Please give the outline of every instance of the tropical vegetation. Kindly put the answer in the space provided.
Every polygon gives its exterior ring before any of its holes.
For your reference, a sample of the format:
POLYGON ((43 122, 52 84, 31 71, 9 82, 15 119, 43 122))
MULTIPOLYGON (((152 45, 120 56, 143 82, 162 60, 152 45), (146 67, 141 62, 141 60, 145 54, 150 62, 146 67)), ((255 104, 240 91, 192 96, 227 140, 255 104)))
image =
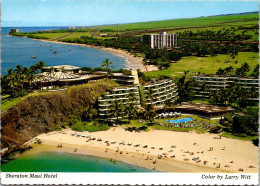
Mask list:
POLYGON ((7 74, 4 74, 1 79, 2 93, 3 94, 8 94, 13 98, 25 95, 30 92, 38 88, 34 80, 35 76, 42 68, 46 66, 46 63, 43 61, 39 61, 34 65, 30 66, 29 68, 21 66, 20 64, 16 65, 16 69, 8 68, 7 70, 7 74))

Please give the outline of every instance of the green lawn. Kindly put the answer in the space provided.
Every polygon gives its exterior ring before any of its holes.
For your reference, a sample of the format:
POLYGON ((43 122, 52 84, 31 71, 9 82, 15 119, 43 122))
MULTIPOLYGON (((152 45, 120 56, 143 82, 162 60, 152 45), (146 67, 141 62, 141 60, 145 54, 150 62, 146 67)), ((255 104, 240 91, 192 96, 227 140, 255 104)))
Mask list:
POLYGON ((251 68, 249 73, 247 75, 251 74, 254 68, 258 63, 258 53, 250 52, 240 52, 238 56, 238 62, 236 65, 233 59, 231 62, 226 63, 227 59, 227 55, 219 55, 215 57, 214 62, 214 66, 213 64, 213 60, 210 56, 206 57, 200 57, 192 56, 184 57, 179 61, 177 63, 173 63, 170 68, 170 69, 158 71, 149 72, 148 74, 146 71, 146 75, 151 76, 165 75, 169 75, 178 78, 184 75, 183 71, 197 72, 209 74, 215 74, 216 72, 219 68, 223 68, 231 66, 234 68, 242 67, 241 66, 245 61, 249 64, 251 68))
POLYGON ((14 99, 9 98, 9 96, 4 97, 4 99, 2 96, 1 101, 1 112, 2 112, 9 109, 10 108, 21 102, 22 99, 28 96, 27 94, 26 96, 22 97, 12 98, 14 99))
POLYGON ((69 34, 67 33, 41 33, 37 34, 32 34, 36 36, 45 37, 49 39, 55 39, 63 36, 69 34))
POLYGON ((257 134, 256 136, 251 136, 244 134, 233 134, 228 132, 224 132, 220 135, 227 138, 231 138, 235 139, 242 140, 250 141, 258 139, 258 138, 257 134))
POLYGON ((92 32, 75 32, 70 35, 63 38, 61 39, 75 38, 80 38, 82 36, 91 36, 92 34, 92 32))

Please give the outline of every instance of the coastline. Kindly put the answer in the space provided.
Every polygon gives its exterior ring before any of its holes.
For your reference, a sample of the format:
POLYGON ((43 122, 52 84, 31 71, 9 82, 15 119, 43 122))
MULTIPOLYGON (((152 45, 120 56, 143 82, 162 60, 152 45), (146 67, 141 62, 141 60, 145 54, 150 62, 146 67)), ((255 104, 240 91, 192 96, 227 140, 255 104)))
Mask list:
POLYGON ((26 145, 31 145, 35 147, 28 152, 51 151, 82 154, 87 155, 96 156, 123 162, 146 168, 164 172, 206 172, 204 173, 215 172, 230 173, 239 172, 238 169, 243 168, 244 172, 248 172, 253 173, 258 172, 258 148, 253 146, 250 142, 238 140, 223 138, 220 140, 212 139, 217 135, 211 134, 184 133, 169 131, 155 131, 135 133, 126 131, 120 127, 115 128, 115 130, 111 128, 107 131, 103 131, 88 133, 97 138, 103 138, 103 141, 92 140, 88 142, 86 142, 89 138, 72 136, 71 133, 86 134, 81 132, 76 132, 69 129, 57 132, 57 131, 39 135, 37 138, 41 139, 43 143, 40 145, 33 144, 33 139, 27 142, 26 145), (108 146, 103 142, 107 140, 111 142, 112 140, 117 142, 108 146), (207 151, 209 145, 214 146, 214 152, 207 151), (199 157, 202 162, 198 162, 191 160, 195 157, 199 157), (217 149, 224 145, 225 145, 226 150, 217 149), (124 140, 126 145, 119 145, 119 143, 124 140), (240 148, 234 148, 234 143, 238 146, 244 146, 240 148), (164 156, 160 159, 158 159, 158 153, 164 156), (57 148, 57 144, 62 144, 62 148, 57 148), (249 164, 254 166, 257 168, 248 168, 249 164), (171 148, 170 144, 176 145, 176 148, 171 148), (132 143, 132 146, 127 145, 128 141, 132 143), (140 147, 135 147, 134 144, 140 144, 140 147), (148 148, 143 148, 143 145, 148 145, 148 148), (202 164, 207 159, 207 165, 202 164), (231 167, 224 167, 226 163, 231 167), (186 151, 192 152, 195 154, 186 153, 186 151), (156 149, 150 149, 153 145, 156 149), (159 147, 163 147, 163 150, 159 150, 159 147), (221 168, 217 168, 219 164, 221 164, 221 168), (197 144, 193 145, 195 139, 197 144), (198 152, 204 150, 203 154, 198 152), (78 152, 74 152, 76 147, 78 152), (176 157, 171 158, 172 154, 176 157), (153 163, 156 158, 156 164, 153 163), (169 152, 170 149, 174 152, 169 152), (190 159, 186 161, 183 159, 190 159), (228 163, 232 161, 235 163, 228 163))
POLYGON ((159 70, 158 69, 155 65, 149 65, 146 67, 145 68, 142 62, 143 57, 135 57, 128 52, 123 50, 111 48, 110 47, 96 46, 84 44, 75 43, 71 43, 58 41, 45 40, 41 39, 27 38, 30 39, 36 40, 38 41, 49 42, 54 43, 71 45, 80 46, 86 47, 93 48, 101 50, 104 50, 113 54, 120 57, 124 57, 126 60, 126 65, 128 69, 139 69, 143 72, 146 72, 148 69, 149 73, 151 71, 159 70))

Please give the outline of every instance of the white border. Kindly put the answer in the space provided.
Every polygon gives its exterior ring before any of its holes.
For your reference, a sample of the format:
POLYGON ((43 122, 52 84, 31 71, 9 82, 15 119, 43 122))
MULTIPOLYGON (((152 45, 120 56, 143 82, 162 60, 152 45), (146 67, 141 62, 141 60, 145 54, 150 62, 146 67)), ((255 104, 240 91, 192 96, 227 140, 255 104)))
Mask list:
POLYGON ((201 184, 212 185, 258 185, 258 173, 64 173, 36 172, 38 173, 32 172, 27 173, 21 172, 1 172, 1 183, 6 185, 11 184, 30 184, 28 185, 37 184, 131 184, 129 185, 138 184, 144 184, 149 185, 153 184, 157 185, 174 184, 196 184, 203 185, 201 184), (29 178, 30 174, 39 175, 45 176, 43 175, 45 174, 51 175, 55 178, 29 178), (8 174, 11 175, 18 175, 27 176, 28 178, 7 178, 8 174), (241 179, 242 175, 249 179, 241 179), (211 178, 208 177, 211 176, 211 178))

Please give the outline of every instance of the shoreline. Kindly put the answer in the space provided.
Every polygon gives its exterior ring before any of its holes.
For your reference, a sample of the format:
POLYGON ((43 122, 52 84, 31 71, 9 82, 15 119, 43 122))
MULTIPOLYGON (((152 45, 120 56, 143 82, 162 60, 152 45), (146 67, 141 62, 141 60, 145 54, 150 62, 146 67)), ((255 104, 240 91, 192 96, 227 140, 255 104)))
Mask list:
POLYGON ((173 160, 170 161, 165 159, 158 160, 156 156, 152 155, 149 155, 149 159, 145 161, 144 160, 146 156, 142 154, 133 152, 128 152, 128 154, 124 153, 119 156, 115 149, 111 149, 106 153, 104 148, 88 146, 89 145, 83 146, 77 146, 77 152, 74 152, 75 146, 74 144, 64 143, 62 148, 57 148, 54 141, 44 141, 44 143, 40 145, 32 145, 34 149, 27 151, 27 155, 29 154, 33 154, 41 152, 54 152, 74 154, 89 156, 98 157, 103 158, 108 160, 119 161, 127 164, 132 165, 151 170, 154 170, 154 166, 153 162, 156 158, 157 162, 155 171, 160 172, 187 172, 194 173, 198 172, 213 173, 223 173, 224 171, 212 168, 193 165, 189 163, 185 163, 173 160))
POLYGON ((126 68, 129 69, 140 69, 142 73, 143 72, 147 72, 147 69, 149 72, 158 70, 158 68, 154 65, 149 65, 146 67, 143 65, 142 60, 144 58, 140 57, 136 57, 132 56, 129 52, 123 50, 111 48, 111 47, 96 46, 84 44, 74 43, 63 42, 59 41, 55 41, 40 39, 31 38, 25 37, 26 38, 39 41, 54 43, 61 44, 73 45, 77 46, 81 46, 86 47, 93 48, 106 51, 111 53, 114 55, 125 58, 126 62, 126 68))
POLYGON ((125 131, 122 127, 118 127, 113 130, 112 128, 107 131, 102 131, 90 133, 89 134, 98 138, 103 138, 103 141, 92 140, 88 142, 86 142, 89 138, 72 136, 71 134, 76 133, 82 135, 86 133, 71 131, 73 130, 68 129, 58 132, 57 131, 39 135, 37 138, 41 139, 43 143, 35 146, 33 143, 33 139, 27 142, 26 145, 31 145, 36 148, 27 152, 52 151, 89 155, 116 160, 141 167, 147 168, 151 170, 155 168, 156 171, 169 172, 201 172, 210 173, 208 172, 230 173, 257 172, 258 170, 257 147, 253 146, 250 142, 224 138, 220 140, 212 139, 217 135, 209 134, 183 133, 170 131, 153 131, 136 133, 125 131), (214 146, 214 151, 211 152, 207 150, 209 145, 214 146), (173 140, 177 148, 170 148, 173 140), (240 146, 245 146, 241 148, 234 148, 234 143, 240 146), (226 144, 226 150, 217 149, 226 144), (110 145, 106 146, 105 140, 110 141, 110 145), (138 147, 134 147, 138 142, 143 143, 138 147), (200 162, 192 160, 192 159, 199 157, 200 162), (57 144, 62 144, 62 148, 57 148, 57 144), (248 168, 249 164, 254 166, 257 168, 248 168), (125 140, 125 145, 119 144, 123 140, 125 140), (243 172, 237 171, 240 167, 244 170, 243 172), (162 159, 158 159, 158 154, 162 155, 162 159), (192 144, 196 139, 197 145, 192 145, 192 144), (115 144, 111 144, 112 140, 117 142, 115 144), (145 144, 149 146, 146 148, 142 148, 145 144), (229 165, 231 167, 224 167, 225 164, 229 165), (126 145, 131 141, 132 145, 126 145), (163 150, 158 149, 163 146, 163 150), (207 161, 206 165, 202 162, 207 161), (77 152, 73 151, 77 148, 77 152), (204 153, 200 153, 203 149, 204 153), (251 156, 247 154, 251 152, 251 156), (172 155, 176 155, 173 159, 172 155), (154 145, 155 148, 150 148, 154 145), (235 163, 228 163, 232 161, 235 163), (221 164, 220 168, 217 167, 221 164), (156 164, 154 162, 156 158, 156 164))

